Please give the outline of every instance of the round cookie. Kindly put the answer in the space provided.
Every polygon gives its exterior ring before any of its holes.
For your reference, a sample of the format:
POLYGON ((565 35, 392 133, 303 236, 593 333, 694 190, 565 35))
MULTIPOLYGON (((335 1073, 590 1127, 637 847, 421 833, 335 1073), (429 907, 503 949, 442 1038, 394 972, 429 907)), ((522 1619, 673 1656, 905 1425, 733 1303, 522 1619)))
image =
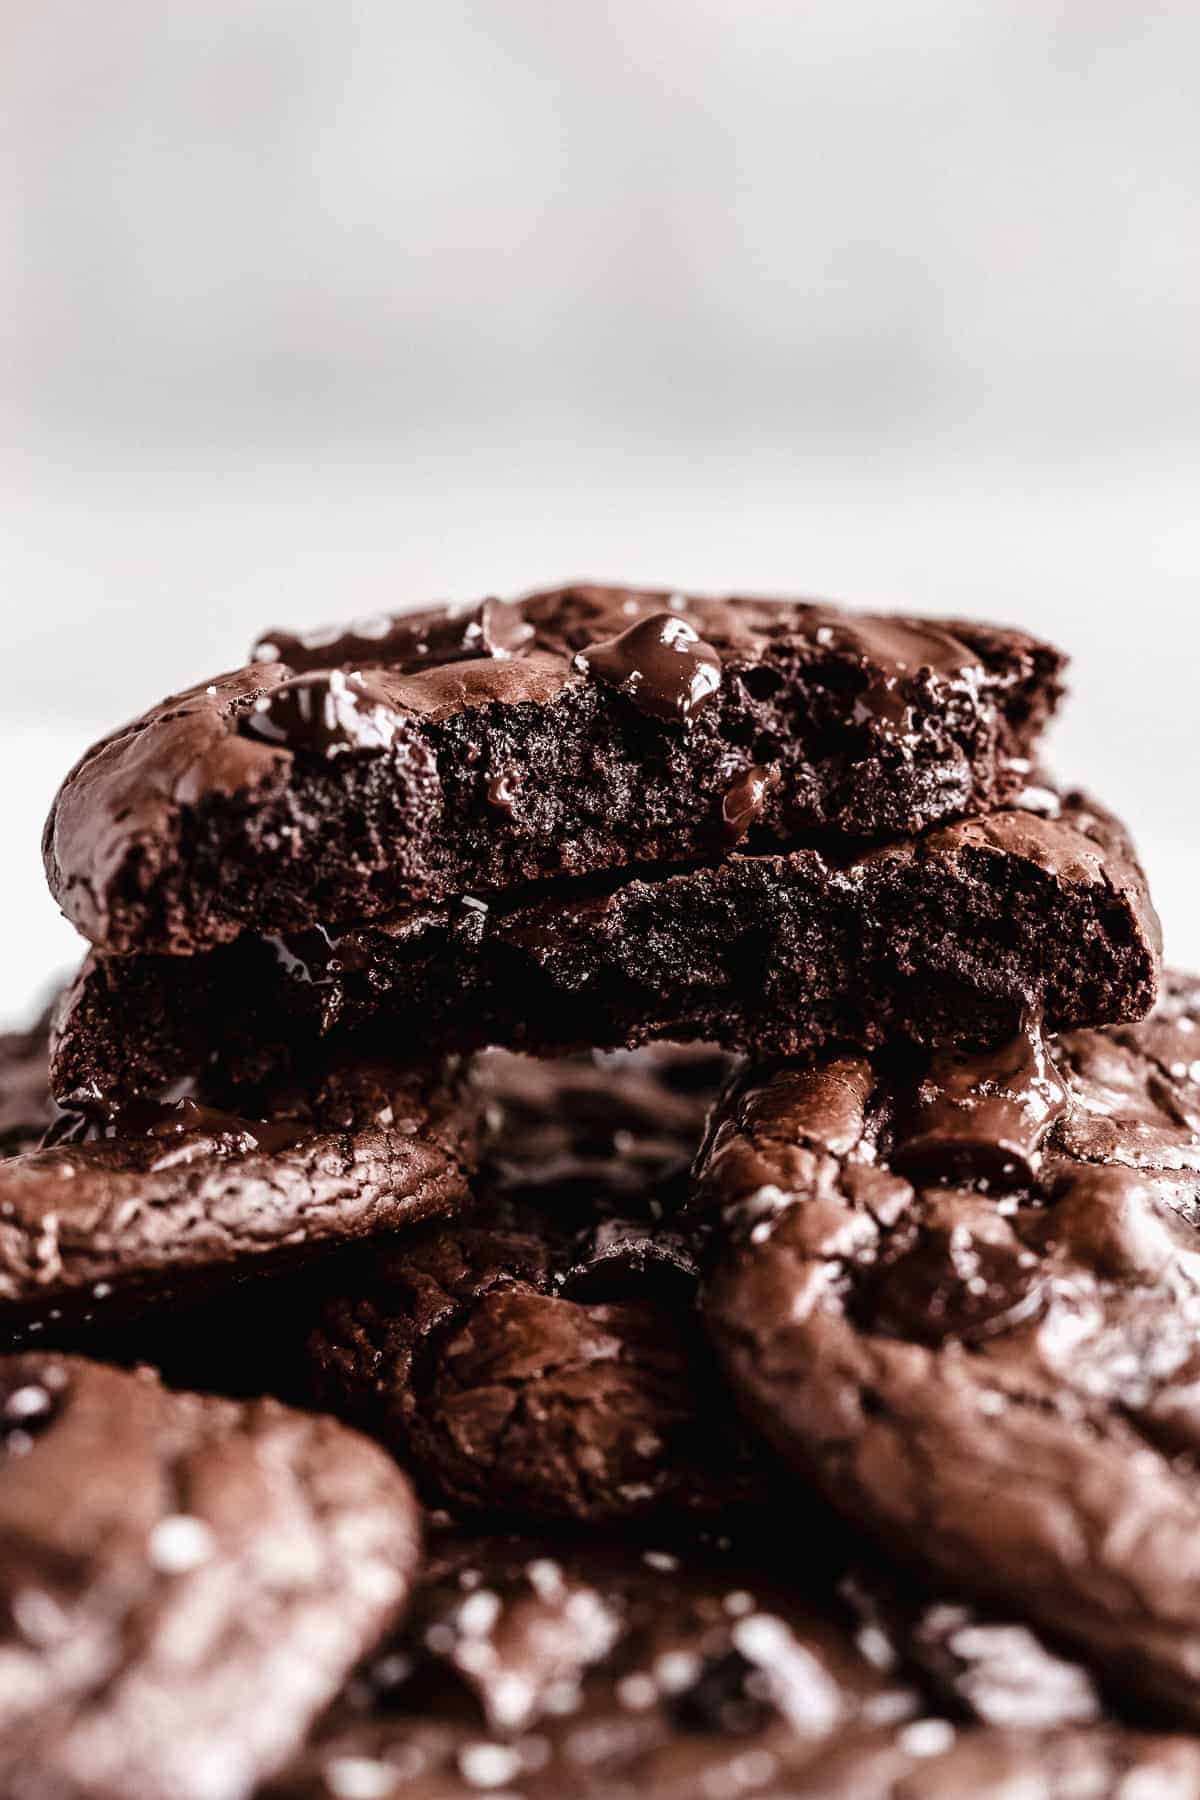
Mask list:
POLYGON ((193 1085, 179 1099, 136 1103, 108 1114, 59 1115, 43 1146, 0 1163, 0 1337, 10 1343, 31 1331, 117 1323, 168 1291, 196 1295, 260 1270, 292 1264, 323 1248, 454 1210, 467 1199, 474 1130, 472 1112, 460 1099, 456 1069, 402 1069, 382 1061, 327 1062, 304 1079, 248 1090, 215 1089, 217 1071, 209 1073, 209 1092, 193 1085))
POLYGON ((1019 1627, 970 1618, 959 1626, 958 1689, 937 1691, 909 1663, 910 1635, 862 1620, 845 1593, 841 1548, 814 1528, 806 1531, 799 1570, 793 1537, 787 1583, 768 1571, 789 1560, 784 1545, 657 1547, 519 1539, 436 1539, 410 1624, 360 1676, 302 1755, 269 1790, 272 1800, 459 1799, 491 1790, 532 1800, 578 1794, 588 1800, 708 1800, 831 1800, 959 1800, 965 1795, 1027 1800, 1145 1792, 1163 1800, 1186 1800, 1200 1777, 1200 1746, 1187 1739, 1142 1734, 1101 1720, 1100 1700, 1082 1672, 1062 1663, 1019 1627), (1024 1718, 996 1699, 1024 1681, 1045 1687, 1037 1714, 1024 1718))
POLYGON ((372 1650, 406 1605, 420 1560, 420 1514, 406 1479, 378 1449, 331 1420, 306 1416, 265 1400, 246 1404, 165 1390, 149 1371, 126 1372, 74 1357, 27 1353, 0 1360, 0 1790, 12 1800, 113 1800, 242 1800, 293 1753, 361 1656, 372 1650))
POLYGON ((756 1477, 697 1320, 695 1243, 671 1223, 684 1171, 701 1135, 706 1106, 728 1064, 720 1055, 668 1048, 624 1056, 539 1064, 496 1052, 482 1059, 474 1079, 484 1107, 483 1161, 490 1194, 484 1207, 461 1222, 408 1234, 401 1243, 342 1261, 308 1348, 317 1400, 387 1443, 434 1497, 458 1508, 537 1520, 616 1521, 664 1510, 711 1514, 752 1498, 756 1477))
POLYGON ((744 1407, 789 1465, 888 1548, 976 1597, 1005 1605, 1071 1643, 1108 1681, 1196 1723, 1200 1714, 1200 983, 1174 975, 1157 1013, 1144 1024, 1044 1040, 1032 1026, 1005 1048, 979 1056, 844 1058, 747 1070, 718 1107, 698 1170, 697 1210, 718 1225, 705 1314, 727 1374, 744 1407))

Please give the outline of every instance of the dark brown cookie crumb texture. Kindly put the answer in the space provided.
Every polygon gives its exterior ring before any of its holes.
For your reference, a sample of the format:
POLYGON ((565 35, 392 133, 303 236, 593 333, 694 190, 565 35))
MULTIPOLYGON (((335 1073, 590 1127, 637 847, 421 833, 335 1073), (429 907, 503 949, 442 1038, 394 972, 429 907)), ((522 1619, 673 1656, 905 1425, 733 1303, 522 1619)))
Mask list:
POLYGON ((127 1316, 170 1299, 224 1291, 249 1272, 288 1267, 336 1245, 452 1211, 466 1201, 473 1153, 473 1112, 461 1102, 456 1073, 334 1060, 300 1081, 232 1091, 210 1070, 207 1087, 164 1102, 137 1102, 107 1114, 61 1115, 50 1130, 51 1143, 0 1163, 0 1340, 9 1344, 37 1334, 53 1339, 115 1327, 127 1316))
POLYGON ((1083 1672, 1052 1654, 1021 1626, 943 1606, 902 1615, 859 1571, 848 1580, 842 1549, 811 1527, 741 1547, 617 1546, 512 1538, 437 1540, 409 1628, 365 1668, 302 1756, 270 1790, 272 1800, 346 1800, 350 1794, 463 1797, 491 1790, 542 1800, 576 1793, 594 1800, 650 1795, 659 1800, 722 1796, 944 1800, 964 1796, 1032 1800, 1138 1791, 1184 1800, 1200 1781, 1200 1749, 1191 1741, 1101 1724, 1098 1695, 1083 1672), (927 1680, 915 1639, 933 1632, 954 1679, 927 1680))
POLYGON ((698 1276, 695 1238, 672 1224, 681 1184, 727 1060, 713 1052, 659 1047, 638 1053, 545 1064, 495 1051, 480 1060, 474 1079, 485 1109, 486 1202, 461 1224, 431 1228, 339 1262, 309 1350, 316 1399, 387 1443, 438 1503, 515 1520, 614 1522, 654 1514, 712 1515, 763 1500, 767 1482, 748 1454, 694 1314, 698 1276))
POLYGON ((120 1088, 150 1092, 219 1056, 236 1072, 253 1076, 310 1051, 317 1038, 377 1033, 392 1055, 495 1043, 542 1052, 671 1037, 795 1054, 840 1041, 872 1045, 898 1033, 925 1042, 998 1041, 1012 1034, 1024 1012, 1041 1013, 1052 1028, 1142 1017, 1155 999, 1160 955, 1158 925, 1135 854, 1119 822, 1075 794, 1060 800, 1047 790, 1024 808, 950 826, 847 859, 811 847, 787 855, 733 856, 715 866, 626 880, 607 891, 568 889, 505 909, 478 902, 426 910, 333 937, 323 932, 285 941, 251 937, 196 958, 88 957, 56 1025, 52 1075, 59 1099, 89 1103, 120 1088))
POLYGON ((0 1791, 13 1800, 242 1800, 290 1756, 358 1661, 394 1623, 407 1600, 419 1559, 419 1513, 405 1478, 378 1450, 332 1421, 308 1417, 265 1401, 246 1404, 165 1391, 147 1370, 134 1374, 75 1358, 28 1353, 0 1361, 0 1791))
POLYGON ((697 1207, 719 1234, 706 1312, 731 1384, 782 1457, 895 1556, 908 1557, 970 1595, 1012 1608, 1071 1644, 1111 1682, 1177 1721, 1200 1722, 1200 1379, 1196 1225, 1200 1210, 1200 983, 1174 975, 1154 1016, 1143 1024, 1043 1041, 1034 1029, 988 1055, 868 1060, 852 1056, 747 1071, 718 1109, 701 1163, 697 1207))
POLYGON ((406 905, 659 860, 711 855, 750 835, 779 842, 819 829, 875 840, 1011 801, 1061 689, 1061 655, 1024 634, 960 622, 872 617, 796 602, 703 599, 636 590, 578 587, 466 608, 433 610, 308 636, 273 631, 250 666, 171 698, 92 748, 65 780, 47 824, 44 848, 50 888, 68 916, 93 942, 116 951, 193 952, 251 930, 281 932, 375 917, 406 905))

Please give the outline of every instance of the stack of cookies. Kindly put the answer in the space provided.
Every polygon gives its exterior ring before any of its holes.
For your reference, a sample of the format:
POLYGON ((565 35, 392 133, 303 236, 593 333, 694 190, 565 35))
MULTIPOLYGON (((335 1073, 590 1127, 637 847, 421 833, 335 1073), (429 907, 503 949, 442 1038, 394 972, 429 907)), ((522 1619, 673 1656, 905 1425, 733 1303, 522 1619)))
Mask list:
POLYGON ((448 1800, 454 1796, 682 1800, 1200 1796, 1200 982, 1161 973, 1157 922, 1127 833, 1096 801, 1056 788, 1036 759, 1063 685, 1061 655, 1022 632, 786 602, 580 587, 261 638, 248 665, 169 699, 92 748, 62 784, 44 838, 50 890, 91 948, 42 1025, 0 1041, 0 1794, 7 1800, 448 1800))

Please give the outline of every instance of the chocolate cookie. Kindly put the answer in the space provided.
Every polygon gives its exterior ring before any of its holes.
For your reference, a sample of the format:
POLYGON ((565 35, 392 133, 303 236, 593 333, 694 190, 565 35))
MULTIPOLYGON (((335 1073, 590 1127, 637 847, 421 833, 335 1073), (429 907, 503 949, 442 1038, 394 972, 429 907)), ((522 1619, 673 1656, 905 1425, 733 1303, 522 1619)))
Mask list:
POLYGON ((680 1551, 500 1539, 438 1543, 409 1628, 356 1681, 304 1753, 270 1790, 273 1800, 392 1800, 401 1794, 451 1800, 493 1789, 532 1800, 578 1794, 589 1800, 697 1800, 698 1796, 867 1800, 1060 1799, 1139 1792, 1190 1800, 1200 1779, 1200 1747, 1187 1739, 1147 1735, 1098 1721, 1099 1701, 1083 1673, 1059 1661, 1020 1628, 970 1620, 959 1631, 961 1668, 987 1662, 990 1674, 948 1705, 907 1666, 908 1637, 860 1626, 837 1589, 827 1545, 791 1538, 784 1555, 792 1580, 781 1584, 764 1555, 691 1548, 680 1551), (990 1714, 1000 1664, 1045 1678, 1049 1691, 1033 1719, 990 1714))
POLYGON ((114 1322, 153 1295, 176 1289, 193 1291, 339 1243, 453 1210, 467 1198, 473 1123, 459 1096, 454 1072, 435 1073, 360 1062, 329 1066, 300 1083, 223 1094, 221 1107, 199 1090, 171 1102, 138 1102, 107 1116, 66 1115, 52 1128, 50 1145, 0 1163, 0 1341, 50 1326, 114 1322))
POLYGON ((700 1141, 706 1101, 715 1092, 724 1058, 660 1048, 623 1058, 536 1064, 497 1052, 483 1059, 476 1079, 487 1101, 483 1153, 492 1194, 486 1206, 461 1223, 408 1234, 393 1250, 375 1245, 368 1256, 341 1259, 309 1348, 316 1399, 387 1443, 439 1503, 524 1520, 614 1521, 663 1511, 708 1515, 752 1501, 761 1488, 694 1314, 698 1276, 692 1240, 672 1226, 673 1187, 700 1141))
POLYGON ((819 828, 879 839, 1008 801, 1021 785, 1032 748, 1061 691, 1061 655, 1024 634, 984 626, 862 615, 796 602, 696 599, 662 592, 584 587, 384 618, 302 637, 272 631, 248 667, 171 698, 92 748, 67 778, 47 823, 44 851, 51 891, 80 931, 108 950, 197 951, 251 930, 283 932, 383 915, 403 905, 646 862, 710 854, 753 834, 782 839, 819 828))
POLYGON ((836 1040, 873 1044, 899 1032, 927 1042, 998 1040, 1012 1033, 1023 1011, 1037 1009, 1056 1027, 1138 1018, 1154 1003, 1159 961, 1158 924, 1130 843, 1117 821, 1076 795, 1060 802, 1048 790, 1034 806, 949 826, 853 857, 811 848, 778 855, 734 855, 718 865, 624 881, 607 889, 558 888, 551 896, 488 908, 481 902, 434 908, 344 933, 269 940, 250 934, 218 950, 194 957, 88 957, 58 1020, 52 1074, 59 1099, 88 1099, 122 1088, 150 1090, 219 1056, 252 1076, 330 1033, 381 1032, 393 1054, 496 1043, 543 1052, 671 1037, 798 1054, 836 1040))
POLYGON ((723 1239, 707 1294, 706 1313, 728 1376, 748 1412, 788 1463, 895 1554, 922 1564, 967 1593, 1004 1604, 1072 1644, 1112 1682, 1188 1721, 1200 1721, 1200 1241, 1200 983, 1175 975, 1156 1014, 1142 1025, 1042 1040, 1034 1030, 984 1056, 830 1057, 810 1067, 782 1064, 745 1072, 719 1107, 700 1163, 697 1206, 723 1239))
POLYGON ((48 1065, 51 1008, 28 1029, 0 1034, 0 1158, 12 1156, 36 1147, 58 1114, 49 1086, 48 1065))
POLYGON ((406 1603, 419 1559, 419 1515, 410 1488, 389 1458, 333 1421, 305 1416, 268 1401, 246 1404, 165 1391, 148 1371, 130 1373, 69 1356, 27 1354, 0 1360, 0 1791, 16 1800, 241 1800, 292 1754, 360 1657, 376 1645, 406 1603))

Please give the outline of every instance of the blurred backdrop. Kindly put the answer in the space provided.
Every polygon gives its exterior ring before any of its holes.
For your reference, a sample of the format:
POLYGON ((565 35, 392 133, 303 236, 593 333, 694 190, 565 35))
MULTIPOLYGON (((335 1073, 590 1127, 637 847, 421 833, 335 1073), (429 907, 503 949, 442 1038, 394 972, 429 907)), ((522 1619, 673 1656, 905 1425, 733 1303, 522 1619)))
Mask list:
POLYGON ((1074 654, 1074 696, 1053 743, 1053 761, 1127 814, 1144 849, 1175 960, 1200 962, 1200 855, 1193 832, 1200 638, 1200 228, 1199 9, 1116 0, 608 0, 604 7, 535 0, 342 0, 8 0, 0 59, 0 569, 7 676, 0 734, 7 929, 0 937, 0 1013, 17 1014, 76 950, 43 890, 36 838, 53 786, 90 737, 172 688, 241 661, 258 628, 581 575, 802 592, 1015 621, 1060 639, 1074 654))

